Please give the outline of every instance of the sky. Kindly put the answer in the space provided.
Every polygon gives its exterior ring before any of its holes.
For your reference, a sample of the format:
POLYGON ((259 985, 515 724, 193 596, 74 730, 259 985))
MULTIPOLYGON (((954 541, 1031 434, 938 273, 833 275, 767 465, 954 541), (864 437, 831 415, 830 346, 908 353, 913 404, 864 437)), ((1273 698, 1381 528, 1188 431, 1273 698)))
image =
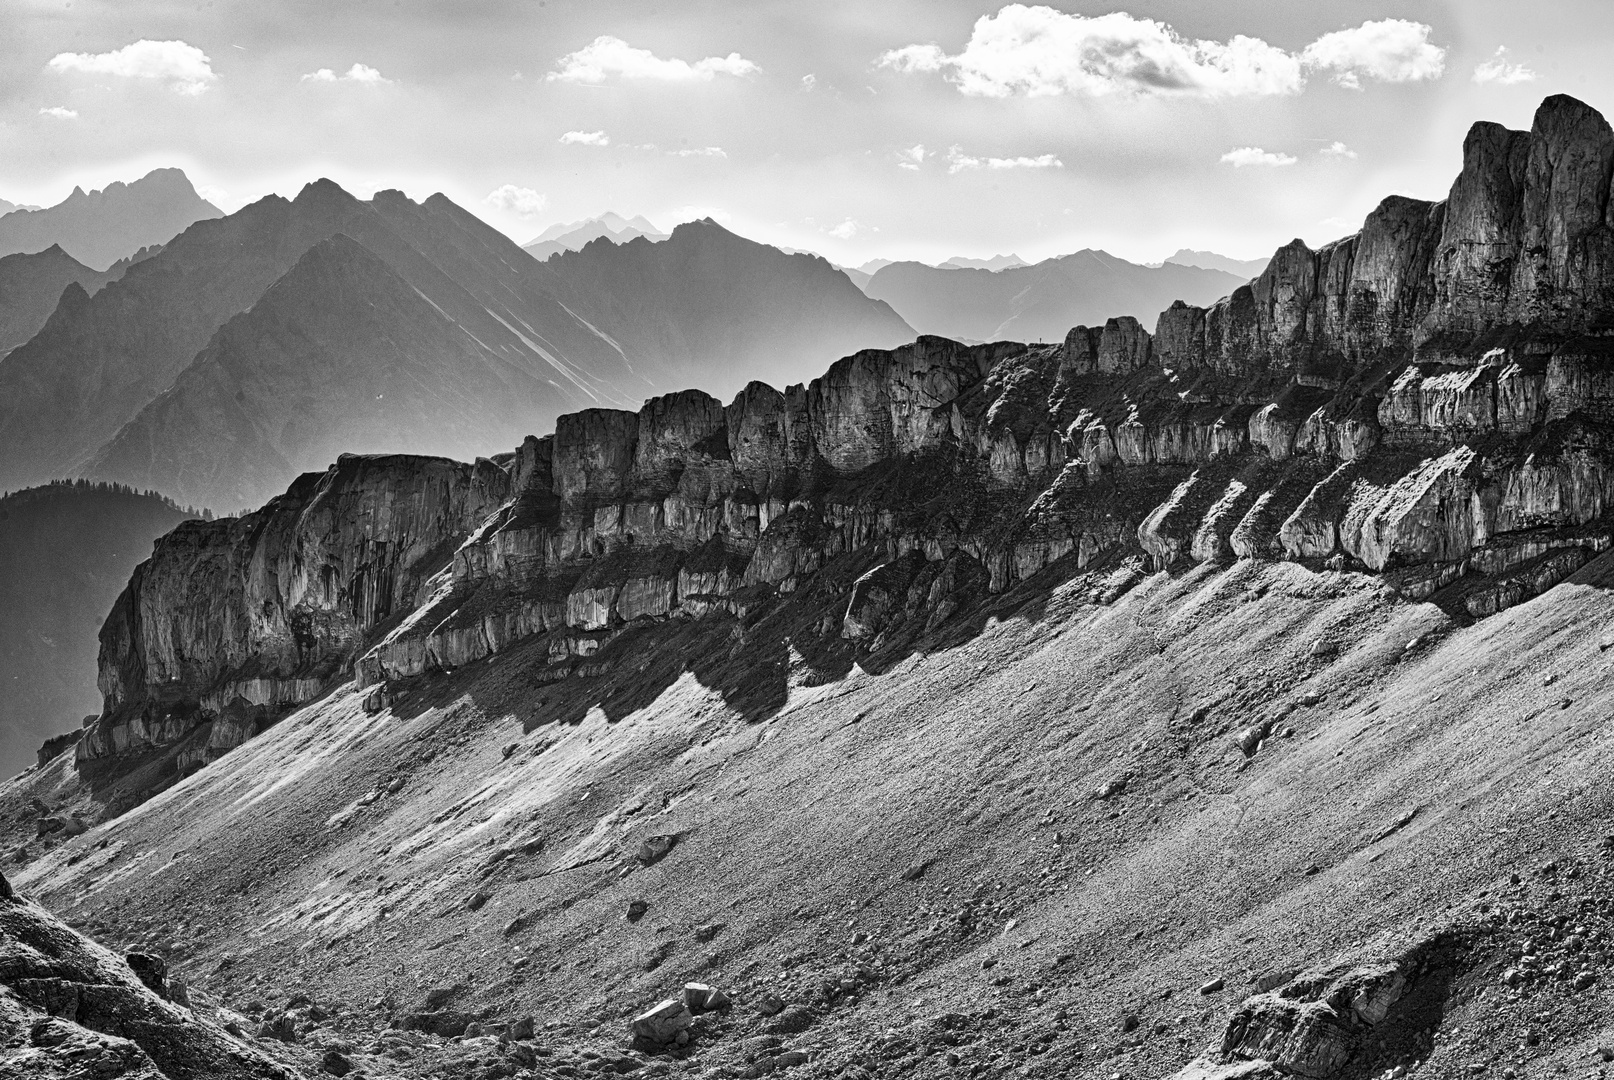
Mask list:
POLYGON ((1384 195, 1443 198, 1460 164, 1463 133, 1478 119, 1525 129, 1542 97, 1567 92, 1614 116, 1614 4, 1604 0, 1192 0, 1034 5, 958 0, 729 0, 0 0, 0 199, 41 205, 174 164, 226 212, 325 175, 362 196, 397 187, 419 200, 438 190, 523 243, 550 225, 612 210, 662 226, 709 215, 740 234, 854 265, 871 258, 1049 257, 1093 246, 1139 261, 1158 261, 1183 246, 1251 259, 1297 237, 1315 245, 1349 233, 1384 195))

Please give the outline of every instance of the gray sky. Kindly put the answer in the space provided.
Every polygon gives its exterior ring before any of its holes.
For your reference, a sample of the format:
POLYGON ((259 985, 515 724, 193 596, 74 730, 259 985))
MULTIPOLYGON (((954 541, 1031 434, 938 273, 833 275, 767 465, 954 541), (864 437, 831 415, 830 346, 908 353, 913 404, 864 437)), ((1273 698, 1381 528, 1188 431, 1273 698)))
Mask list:
POLYGON ((709 214, 742 234, 854 264, 875 256, 932 259, 1013 251, 1030 260, 1094 246, 1134 259, 1158 259, 1183 246, 1257 257, 1297 235, 1315 243, 1349 232, 1386 193, 1442 198, 1458 166, 1463 132, 1477 118, 1525 127, 1542 96, 1566 91, 1614 114, 1614 4, 1603 0, 1148 0, 1123 7, 1076 1, 1046 7, 959 0, 724 2, 693 0, 190 0, 0 0, 0 198, 36 204, 176 163, 225 211, 326 174, 360 195, 395 186, 420 199, 438 189, 523 242, 549 224, 614 210, 661 224, 709 214))

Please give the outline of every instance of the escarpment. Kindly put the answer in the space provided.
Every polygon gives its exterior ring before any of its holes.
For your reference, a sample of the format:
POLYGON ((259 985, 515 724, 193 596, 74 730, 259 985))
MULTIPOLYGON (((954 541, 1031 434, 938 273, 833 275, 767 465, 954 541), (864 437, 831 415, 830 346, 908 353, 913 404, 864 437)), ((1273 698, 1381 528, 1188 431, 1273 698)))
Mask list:
POLYGON ((1444 203, 1388 198, 1354 235, 1314 251, 1297 241, 1279 250, 1261 276, 1208 309, 1173 304, 1150 331, 1129 317, 1071 330, 1061 345, 964 345, 937 337, 845 357, 806 386, 749 385, 727 404, 694 390, 653 399, 637 412, 590 408, 492 462, 346 458, 243 519, 181 526, 136 574, 103 631, 105 712, 78 746, 80 763, 176 746, 182 764, 205 760, 342 679, 357 678, 379 710, 395 682, 462 666, 546 636, 534 682, 566 678, 616 636, 650 619, 731 619, 740 637, 767 611, 853 567, 845 587, 824 585, 813 633, 865 654, 940 631, 982 595, 1005 590, 1058 564, 1072 571, 1133 556, 1158 571, 1243 558, 1288 559, 1378 575, 1395 591, 1470 618, 1491 614, 1547 589, 1610 544, 1614 448, 1614 261, 1610 214, 1614 135, 1595 111, 1567 97, 1547 99, 1528 134, 1479 123, 1466 141, 1463 170, 1444 203))

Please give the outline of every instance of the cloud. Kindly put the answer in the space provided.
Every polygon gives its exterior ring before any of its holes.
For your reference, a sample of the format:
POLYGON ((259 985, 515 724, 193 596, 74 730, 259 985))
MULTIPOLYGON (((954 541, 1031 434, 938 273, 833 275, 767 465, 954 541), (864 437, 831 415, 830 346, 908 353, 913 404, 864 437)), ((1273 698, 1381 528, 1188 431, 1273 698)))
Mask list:
POLYGON ((1306 67, 1332 71, 1336 82, 1348 88, 1359 89, 1363 76, 1387 82, 1405 82, 1440 78, 1444 70, 1445 50, 1429 43, 1430 25, 1399 19, 1364 22, 1360 27, 1325 34, 1307 47, 1300 55, 1306 67))
POLYGON ((58 73, 81 72, 162 81, 179 93, 195 96, 203 92, 219 77, 211 70, 209 57, 199 49, 180 40, 160 41, 143 39, 119 49, 99 54, 62 52, 47 62, 47 70, 58 73))
POLYGON ((722 148, 714 146, 697 148, 687 148, 669 152, 672 156, 685 157, 693 157, 698 156, 724 158, 728 156, 722 148))
POLYGON ((967 156, 959 145, 950 146, 947 156, 949 174, 955 174, 964 170, 984 168, 996 170, 1023 168, 1064 168, 1063 163, 1052 153, 1034 157, 1024 156, 1009 158, 967 156))
POLYGON ((1164 22, 1117 12, 1092 17, 1066 13, 1047 6, 1013 3, 978 19, 962 51, 951 56, 936 44, 912 44, 882 53, 875 64, 901 73, 940 73, 966 95, 988 97, 1073 95, 1156 94, 1221 98, 1296 94, 1305 87, 1307 69, 1329 70, 1340 84, 1359 89, 1363 77, 1395 82, 1437 78, 1443 71, 1445 50, 1429 43, 1430 26, 1405 20, 1387 19, 1324 35, 1298 53, 1291 53, 1252 36, 1235 35, 1224 41, 1185 38, 1164 22))
POLYGON ((650 79, 668 82, 710 81, 717 75, 745 76, 761 71, 756 64, 734 52, 725 57, 707 57, 692 64, 683 60, 657 58, 650 50, 634 48, 620 38, 602 35, 583 48, 559 58, 557 70, 547 73, 546 80, 592 84, 599 84, 614 76, 626 79, 650 79))
POLYGON ((1539 78, 1537 73, 1522 65, 1509 63, 1506 58, 1507 52, 1506 47, 1499 47, 1493 56, 1475 67, 1472 78, 1475 83, 1486 84, 1514 85, 1534 81, 1539 78))
POLYGON ((59 106, 55 107, 47 107, 39 109, 39 115, 48 116, 68 120, 77 119, 79 115, 77 111, 64 107, 59 106))
POLYGON ((810 73, 802 77, 800 82, 801 90, 808 93, 812 92, 816 89, 817 81, 816 75, 810 73))
POLYGON ((390 84, 393 80, 387 79, 376 69, 360 63, 356 63, 346 72, 338 76, 331 68, 322 68, 310 73, 302 75, 300 81, 325 82, 332 83, 340 81, 372 85, 390 84))
POLYGON ((1269 167, 1282 167, 1296 164, 1299 159, 1290 155, 1265 151, 1261 148, 1252 146, 1237 148, 1226 153, 1220 159, 1221 163, 1232 164, 1236 169, 1248 166, 1269 167))
POLYGON ((827 230, 828 235, 835 238, 844 240, 852 238, 863 228, 860 223, 848 217, 841 223, 827 230))
POLYGON ((1354 159, 1358 158, 1358 153, 1339 141, 1335 141, 1327 147, 1322 148, 1319 152, 1322 156, 1346 159, 1354 159))
POLYGON ((597 131, 587 132, 579 130, 565 132, 558 140, 561 144, 572 144, 594 146, 609 146, 609 136, 603 131, 597 131))
POLYGON ((491 192, 485 197, 484 202, 498 209, 513 212, 523 217, 533 216, 543 209, 547 203, 547 197, 532 189, 505 184, 491 192))
POLYGON ((1209 97, 1289 94, 1299 92, 1304 82, 1298 58, 1261 40, 1241 35, 1224 42, 1185 39, 1164 23, 1119 12, 1093 17, 1064 13, 1050 7, 1012 4, 977 20, 963 51, 951 57, 935 44, 906 46, 881 55, 877 65, 901 72, 941 72, 966 95, 988 97, 1074 95, 1101 96, 1117 93, 1176 93, 1209 97))
POLYGON ((918 170, 926 152, 923 144, 916 144, 914 147, 897 151, 898 166, 905 169, 918 170))

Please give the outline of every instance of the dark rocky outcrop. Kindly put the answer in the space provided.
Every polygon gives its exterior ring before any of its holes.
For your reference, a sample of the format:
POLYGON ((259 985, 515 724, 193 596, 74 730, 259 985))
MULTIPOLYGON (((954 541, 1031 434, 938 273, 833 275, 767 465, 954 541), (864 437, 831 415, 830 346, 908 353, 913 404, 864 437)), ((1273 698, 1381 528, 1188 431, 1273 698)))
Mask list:
POLYGON ((163 985, 159 960, 137 952, 126 961, 72 930, 38 905, 18 896, 0 878, 0 1022, 6 1045, 0 1051, 0 1074, 21 1077, 116 1076, 164 1080, 293 1080, 295 1074, 238 1040, 197 1011, 172 1002, 152 984, 163 985))

